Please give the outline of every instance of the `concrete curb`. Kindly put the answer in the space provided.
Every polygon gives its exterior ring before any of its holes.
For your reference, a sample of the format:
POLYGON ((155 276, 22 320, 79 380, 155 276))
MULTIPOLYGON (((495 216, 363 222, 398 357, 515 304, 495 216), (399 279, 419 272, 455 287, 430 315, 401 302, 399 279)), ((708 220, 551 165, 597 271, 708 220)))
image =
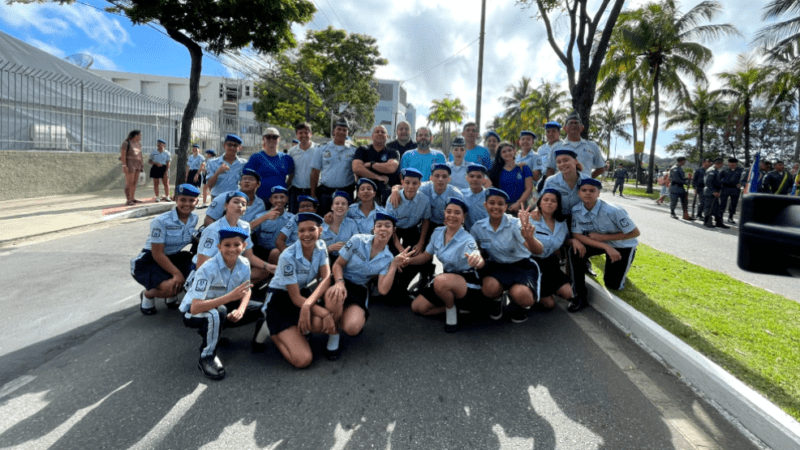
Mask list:
POLYGON ((101 220, 105 221, 134 218, 138 218, 161 213, 171 210, 175 206, 175 202, 165 202, 161 203, 146 205, 142 207, 128 210, 118 213, 106 216, 101 220))
POLYGON ((800 423, 755 391, 726 371, 597 283, 587 278, 587 284, 591 305, 625 332, 630 333, 644 346, 662 358, 665 363, 676 370, 682 378, 701 392, 707 398, 717 404, 737 420, 750 432, 767 445, 774 449, 800 449, 800 423))

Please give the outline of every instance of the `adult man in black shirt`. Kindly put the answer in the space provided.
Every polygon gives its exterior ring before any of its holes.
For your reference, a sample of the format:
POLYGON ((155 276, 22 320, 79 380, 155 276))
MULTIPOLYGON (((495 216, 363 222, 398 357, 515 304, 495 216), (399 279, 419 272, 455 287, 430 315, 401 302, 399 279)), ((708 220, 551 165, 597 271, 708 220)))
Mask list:
POLYGON ((793 179, 788 171, 785 171, 785 167, 783 161, 777 159, 773 164, 774 170, 766 174, 762 180, 762 191, 766 193, 770 193, 778 195, 788 195, 792 189, 793 179))
POLYGON ((411 139, 411 128, 409 122, 405 121, 402 121, 397 124, 396 131, 397 139, 386 144, 386 147, 392 149, 397 150, 401 158, 406 151, 418 148, 417 147, 417 143, 411 139))
POLYGON ((705 201, 705 197, 703 193, 705 185, 705 178, 706 172, 711 165, 711 161, 709 158, 705 158, 702 163, 702 166, 693 173, 692 186, 695 190, 695 197, 699 200, 697 208, 697 217, 699 220, 703 220, 703 214, 705 201))
POLYGON ((372 132, 372 143, 368 146, 362 146, 357 149, 352 164, 352 169, 357 178, 367 178, 375 181, 378 189, 379 204, 385 205, 386 200, 391 193, 391 187, 400 183, 398 170, 400 157, 397 150, 386 148, 388 133, 382 125, 376 125, 372 132))

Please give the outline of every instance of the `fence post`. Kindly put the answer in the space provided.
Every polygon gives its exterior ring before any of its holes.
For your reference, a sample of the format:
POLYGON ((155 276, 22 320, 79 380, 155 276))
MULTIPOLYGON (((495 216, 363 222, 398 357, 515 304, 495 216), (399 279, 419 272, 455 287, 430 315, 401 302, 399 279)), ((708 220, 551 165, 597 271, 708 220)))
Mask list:
POLYGON ((85 117, 84 98, 84 83, 85 82, 81 81, 81 112, 81 117, 80 140, 80 151, 81 153, 85 151, 84 144, 85 117))

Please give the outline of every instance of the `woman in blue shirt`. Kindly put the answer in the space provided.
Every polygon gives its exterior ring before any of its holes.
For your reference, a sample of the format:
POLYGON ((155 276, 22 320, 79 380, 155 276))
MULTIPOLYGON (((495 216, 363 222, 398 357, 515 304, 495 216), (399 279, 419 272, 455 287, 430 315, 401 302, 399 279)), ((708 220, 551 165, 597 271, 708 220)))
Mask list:
POLYGON ((485 263, 474 239, 463 227, 468 208, 464 202, 456 198, 450 198, 444 212, 445 226, 439 227, 434 231, 425 251, 407 260, 406 264, 416 265, 429 262, 435 255, 443 265, 444 273, 435 277, 431 283, 421 289, 419 294, 410 305, 414 312, 423 315, 438 315, 445 311, 446 317, 445 331, 450 333, 458 330, 456 302, 470 311, 481 308, 486 302, 480 291, 481 283, 476 270, 484 267, 485 263))
POLYGON ((327 247, 331 264, 338 258, 339 252, 352 236, 359 233, 358 226, 354 220, 347 216, 348 210, 350 203, 350 197, 345 191, 335 191, 333 194, 331 212, 331 223, 323 223, 322 234, 321 238, 325 243, 327 247))
MULTIPOLYGON (((312 362, 313 356, 306 334, 315 333, 336 334, 336 327, 333 312, 318 303, 330 285, 330 268, 324 243, 320 239, 322 218, 313 213, 299 213, 297 217, 298 223, 298 240, 280 254, 275 276, 270 282, 269 291, 264 309, 266 316, 266 324, 272 340, 286 360, 296 368, 306 368, 312 362), (312 293, 307 286, 314 280, 320 281, 312 293)), ((257 327, 256 345, 261 343, 266 337, 262 321, 257 327)))
POLYGON ((509 299, 517 306, 512 313, 511 320, 516 323, 527 321, 529 309, 539 296, 540 273, 536 262, 531 258, 531 254, 541 254, 543 250, 542 243, 535 238, 533 226, 527 216, 524 221, 506 214, 508 195, 498 188, 491 188, 486 191, 485 207, 489 216, 475 223, 471 228, 470 232, 482 250, 488 263, 482 272, 482 292, 488 298, 496 300, 491 308, 490 317, 494 320, 499 320, 502 316, 503 303, 502 298, 503 292, 507 290, 509 299))
POLYGON ((516 152, 514 147, 509 141, 504 141, 499 144, 493 165, 489 172, 489 178, 493 186, 504 191, 509 196, 507 212, 515 216, 520 210, 525 208, 525 204, 532 194, 533 188, 533 174, 530 167, 525 164, 518 165, 515 160, 516 152))
MULTIPOLYGON (((369 291, 368 283, 373 276, 378 276, 377 288, 381 295, 386 295, 391 288, 397 268, 408 256, 410 248, 393 258, 388 245, 395 231, 396 218, 388 214, 379 211, 375 216, 373 235, 355 234, 341 250, 338 258, 332 268, 334 284, 325 292, 325 308, 332 312, 337 328, 350 336, 354 336, 360 333, 369 315, 368 311, 369 291)), ((325 356, 331 360, 338 359, 340 353, 338 334, 330 336, 325 356)))

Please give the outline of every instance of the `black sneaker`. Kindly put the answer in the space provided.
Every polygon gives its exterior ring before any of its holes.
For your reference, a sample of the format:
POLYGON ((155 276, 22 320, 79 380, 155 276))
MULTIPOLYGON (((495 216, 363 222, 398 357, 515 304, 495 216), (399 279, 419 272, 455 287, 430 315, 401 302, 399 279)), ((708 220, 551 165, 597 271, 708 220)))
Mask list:
POLYGON ((734 225, 736 225, 736 223, 734 219, 733 218, 729 218, 727 222, 728 223, 734 225))
POLYGON ((528 314, 529 310, 525 308, 517 306, 512 313, 511 318, 512 323, 522 323, 528 320, 528 314))
POLYGON ((492 300, 492 306, 490 307, 490 311, 489 315, 492 320, 500 320, 502 317, 504 296, 501 296, 501 298, 496 300, 492 300))

